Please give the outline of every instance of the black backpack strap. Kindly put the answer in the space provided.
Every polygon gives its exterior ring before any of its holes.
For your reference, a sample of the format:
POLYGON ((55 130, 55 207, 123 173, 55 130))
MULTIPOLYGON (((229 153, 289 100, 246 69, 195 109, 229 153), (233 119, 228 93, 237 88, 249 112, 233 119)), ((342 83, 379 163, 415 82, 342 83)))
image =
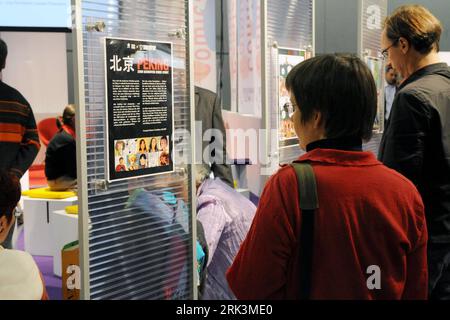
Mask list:
POLYGON ((319 208, 318 202, 317 187, 316 181, 313 169, 311 165, 307 163, 291 163, 292 166, 295 170, 297 177, 300 206, 302 213, 300 236, 299 242, 300 246, 300 299, 305 300, 309 299, 311 290, 312 266, 314 234, 314 211, 319 208))

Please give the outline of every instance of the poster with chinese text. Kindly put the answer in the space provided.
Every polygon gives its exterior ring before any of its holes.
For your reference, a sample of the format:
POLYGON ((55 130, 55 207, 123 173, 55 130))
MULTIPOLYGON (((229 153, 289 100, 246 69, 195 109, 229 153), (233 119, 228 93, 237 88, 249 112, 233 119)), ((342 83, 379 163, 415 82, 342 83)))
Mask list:
POLYGON ((173 141, 172 142, 173 124, 173 80, 172 43, 111 38, 105 38, 107 121, 108 128, 107 135, 108 182, 151 175, 172 172, 174 167, 172 159, 173 141))

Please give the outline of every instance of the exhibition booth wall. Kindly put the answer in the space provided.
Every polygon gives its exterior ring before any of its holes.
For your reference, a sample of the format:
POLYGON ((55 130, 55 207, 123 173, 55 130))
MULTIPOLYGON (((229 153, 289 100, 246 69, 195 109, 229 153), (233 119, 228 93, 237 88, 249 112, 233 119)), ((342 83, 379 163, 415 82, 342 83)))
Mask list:
POLYGON ((394 11, 398 7, 402 5, 410 4, 412 3, 422 5, 426 7, 440 20, 444 27, 444 31, 441 36, 440 45, 440 50, 446 52, 450 51, 450 15, 448 14, 450 11, 450 1, 434 0, 417 0, 413 1, 403 0, 388 0, 388 12, 390 13, 394 11))
MULTIPOLYGON (((76 102, 79 107, 78 129, 82 132, 77 143, 79 164, 80 188, 79 193, 81 290, 83 299, 189 299, 196 298, 194 263, 195 251, 194 241, 196 232, 193 222, 195 206, 192 201, 194 192, 191 165, 173 157, 168 165, 122 173, 114 170, 115 155, 114 150, 115 142, 167 136, 171 155, 192 155, 192 144, 186 132, 191 132, 193 91, 190 39, 192 35, 187 18, 191 16, 189 1, 156 1, 75 1, 77 11, 75 32, 76 70, 76 102), (144 99, 135 88, 137 83, 160 90, 159 97, 145 95, 146 103, 158 103, 160 111, 158 123, 150 123, 148 117, 141 118, 129 110, 137 107, 135 101, 144 99), (145 66, 132 65, 128 68, 123 64, 128 58, 165 61, 158 75, 145 66), (173 224, 163 217, 168 214, 174 216, 173 224)), ((134 155, 137 146, 127 143, 127 152, 134 155)))
MULTIPOLYGON (((8 53, 7 67, 3 72, 3 80, 20 91, 26 98, 32 107, 37 124, 44 119, 61 115, 64 108, 68 103, 68 68, 66 38, 66 33, 44 32, 18 32, 0 31, 0 36, 8 45, 8 53)), ((34 163, 39 164, 44 162, 46 149, 43 145, 34 163)))
MULTIPOLYGON (((62 246, 78 238, 74 263, 79 269, 69 269, 75 280, 71 290, 80 290, 80 299, 198 299, 196 247, 196 171, 192 161, 196 145, 194 85, 209 89, 221 97, 229 158, 233 161, 240 160, 238 190, 259 197, 267 178, 283 164, 293 161, 302 154, 290 118, 293 112, 284 83, 287 73, 296 64, 317 54, 344 51, 358 54, 369 66, 377 84, 379 108, 373 139, 364 145, 364 149, 377 153, 384 125, 384 62, 379 58, 381 26, 392 4, 386 0, 291 0, 288 4, 273 0, 219 0, 145 0, 138 2, 131 0, 73 0, 73 33, 48 33, 1 31, 0 35, 9 45, 8 67, 3 74, 3 80, 20 90, 31 104, 37 121, 58 116, 68 102, 77 104, 77 132, 78 200, 70 198, 63 205, 78 204, 78 216, 61 224, 71 226, 70 232, 58 236, 61 241, 43 248, 58 257, 62 246), (153 140, 160 145, 167 140, 167 158, 161 153, 153 166, 134 163, 143 155, 150 157, 150 152, 140 150, 140 143, 150 146, 153 140), (230 132, 251 129, 257 133, 256 140, 241 138, 230 132), (135 170, 123 172, 121 161, 135 170), (79 237, 73 236, 74 225, 79 237)), ((69 217, 60 213, 62 204, 50 212, 46 204, 47 222, 69 217)), ((34 163, 43 163, 45 151, 43 147, 34 163)), ((58 271, 66 281, 68 269, 58 271)), ((450 51, 445 37, 442 48, 450 51)), ((24 235, 20 241, 27 242, 29 235, 24 235)), ((444 51, 442 59, 450 59, 444 51)))

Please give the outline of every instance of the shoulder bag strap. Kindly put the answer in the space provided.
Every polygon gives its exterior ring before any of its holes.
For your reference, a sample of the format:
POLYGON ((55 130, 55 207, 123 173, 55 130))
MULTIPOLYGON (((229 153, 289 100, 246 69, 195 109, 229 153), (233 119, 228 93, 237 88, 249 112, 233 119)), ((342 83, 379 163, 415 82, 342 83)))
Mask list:
POLYGON ((295 170, 297 177, 301 214, 301 226, 299 243, 300 251, 300 299, 307 300, 310 298, 311 289, 312 267, 313 252, 314 232, 314 211, 319 207, 318 203, 317 186, 313 169, 311 165, 306 163, 292 163, 292 166, 295 170))

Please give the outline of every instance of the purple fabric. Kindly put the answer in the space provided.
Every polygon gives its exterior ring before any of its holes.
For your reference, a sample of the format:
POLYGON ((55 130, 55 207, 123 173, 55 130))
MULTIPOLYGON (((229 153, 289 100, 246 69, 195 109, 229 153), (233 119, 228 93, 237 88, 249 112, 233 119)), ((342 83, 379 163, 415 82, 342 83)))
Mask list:
MULTIPOLYGON (((36 263, 43 276, 46 287, 47 292, 50 300, 62 300, 62 280, 58 277, 53 274, 53 258, 45 256, 33 256, 36 263)), ((24 236, 23 229, 18 238, 17 243, 17 249, 24 251, 24 236)))
POLYGON ((257 207, 259 203, 260 198, 251 192, 250 191, 250 196, 249 198, 252 203, 257 207))
POLYGON ((245 197, 224 183, 219 179, 207 179, 200 187, 198 191, 197 210, 197 218, 203 226, 208 247, 209 254, 207 266, 207 275, 202 299, 207 300, 225 300, 236 299, 229 288, 225 276, 226 271, 231 265, 237 253, 242 242, 245 238, 250 227, 256 210, 255 205, 245 197))

